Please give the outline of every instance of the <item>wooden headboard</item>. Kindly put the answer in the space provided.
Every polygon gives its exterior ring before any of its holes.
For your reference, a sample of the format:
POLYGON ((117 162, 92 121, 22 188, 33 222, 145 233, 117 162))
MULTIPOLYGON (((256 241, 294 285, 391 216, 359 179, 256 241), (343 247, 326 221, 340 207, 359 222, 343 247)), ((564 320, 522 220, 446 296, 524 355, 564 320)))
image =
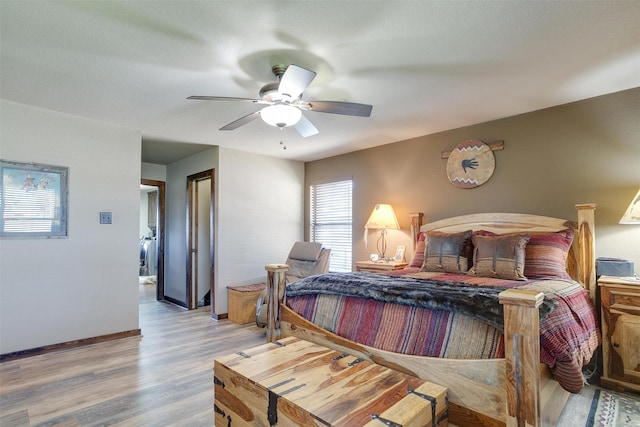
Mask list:
MULTIPOLYGON (((567 261, 567 271, 572 278, 582 284, 590 293, 592 300, 595 301, 596 284, 595 279, 595 259, 594 218, 595 204, 576 204, 577 214, 577 221, 528 214, 508 213, 481 213, 458 216, 428 223, 419 226, 420 231, 459 232, 469 230, 486 230, 498 234, 521 232, 530 234, 535 233, 555 232, 568 228, 573 228, 575 232, 573 243, 567 261)), ((412 230, 415 218, 412 213, 412 230)))

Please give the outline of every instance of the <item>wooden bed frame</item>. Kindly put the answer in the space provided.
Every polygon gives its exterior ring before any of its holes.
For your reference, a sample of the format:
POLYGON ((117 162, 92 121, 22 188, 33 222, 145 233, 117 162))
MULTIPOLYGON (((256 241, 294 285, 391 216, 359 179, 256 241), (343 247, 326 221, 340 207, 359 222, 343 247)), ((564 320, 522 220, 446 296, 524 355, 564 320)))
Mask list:
MULTIPOLYGON (((449 410, 449 421, 451 425, 520 426, 555 425, 569 395, 551 376, 550 370, 540 362, 539 333, 538 315, 538 309, 544 294, 526 290, 510 289, 500 293, 500 302, 504 305, 505 341, 505 359, 459 360, 406 355, 382 350, 362 345, 338 336, 318 327, 295 313, 283 304, 287 266, 283 264, 266 265, 269 292, 267 337, 270 342, 284 336, 296 336, 421 378, 448 388, 449 410)), ((595 279, 594 204, 577 204, 577 222, 542 216, 522 214, 488 213, 459 216, 419 226, 421 231, 435 230, 449 232, 469 230, 488 230, 498 234, 518 232, 553 232, 572 227, 577 230, 567 263, 567 272, 590 292, 591 298, 595 300, 595 279)), ((412 221, 423 218, 412 214, 412 221)))

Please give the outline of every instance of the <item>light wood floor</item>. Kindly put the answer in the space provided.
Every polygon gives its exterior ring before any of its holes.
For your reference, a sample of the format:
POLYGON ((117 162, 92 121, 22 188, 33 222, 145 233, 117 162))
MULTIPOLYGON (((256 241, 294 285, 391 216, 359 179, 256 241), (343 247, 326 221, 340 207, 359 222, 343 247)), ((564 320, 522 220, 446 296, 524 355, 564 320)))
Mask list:
MULTIPOLYGON (((155 285, 140 285, 140 326, 144 337, 119 340, 0 364, 0 426, 103 426, 107 425, 136 426, 213 426, 213 361, 216 357, 265 343, 265 331, 252 325, 239 326, 227 320, 217 322, 209 318, 209 307, 187 311, 169 304, 156 302, 154 298, 155 285)), ((587 386, 581 394, 572 396, 558 425, 570 427, 584 426, 595 387, 587 386)))
POLYGON ((213 426, 213 362, 216 357, 267 342, 265 332, 254 325, 239 326, 227 320, 217 322, 209 318, 209 307, 188 311, 167 303, 160 303, 154 300, 155 285, 140 285, 140 325, 143 337, 119 340, 0 364, 0 426, 95 426, 99 425, 146 426, 213 426))

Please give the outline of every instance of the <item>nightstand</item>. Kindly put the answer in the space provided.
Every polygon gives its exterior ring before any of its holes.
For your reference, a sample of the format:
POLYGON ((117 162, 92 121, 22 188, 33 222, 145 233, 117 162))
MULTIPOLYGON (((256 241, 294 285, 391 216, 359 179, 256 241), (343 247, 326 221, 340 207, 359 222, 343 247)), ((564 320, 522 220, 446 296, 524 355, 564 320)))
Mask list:
POLYGON ((631 278, 625 278, 609 276, 601 276, 598 281, 601 303, 601 322, 603 365, 602 386, 616 390, 629 390, 640 392, 640 280, 631 278))
POLYGON ((356 271, 361 272, 369 272, 378 273, 383 271, 387 271, 398 270, 405 268, 408 264, 407 262, 396 262, 394 261, 388 262, 357 261, 355 264, 356 271))

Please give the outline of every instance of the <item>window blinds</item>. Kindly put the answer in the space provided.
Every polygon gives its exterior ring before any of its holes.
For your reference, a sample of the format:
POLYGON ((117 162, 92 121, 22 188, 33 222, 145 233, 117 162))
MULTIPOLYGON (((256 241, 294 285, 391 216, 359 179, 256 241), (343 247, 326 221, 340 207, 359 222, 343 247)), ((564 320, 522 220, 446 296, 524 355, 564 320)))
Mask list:
POLYGON ((310 240, 322 243, 326 247, 331 249, 330 271, 339 272, 347 272, 352 271, 352 179, 333 182, 314 184, 310 188, 310 240))

